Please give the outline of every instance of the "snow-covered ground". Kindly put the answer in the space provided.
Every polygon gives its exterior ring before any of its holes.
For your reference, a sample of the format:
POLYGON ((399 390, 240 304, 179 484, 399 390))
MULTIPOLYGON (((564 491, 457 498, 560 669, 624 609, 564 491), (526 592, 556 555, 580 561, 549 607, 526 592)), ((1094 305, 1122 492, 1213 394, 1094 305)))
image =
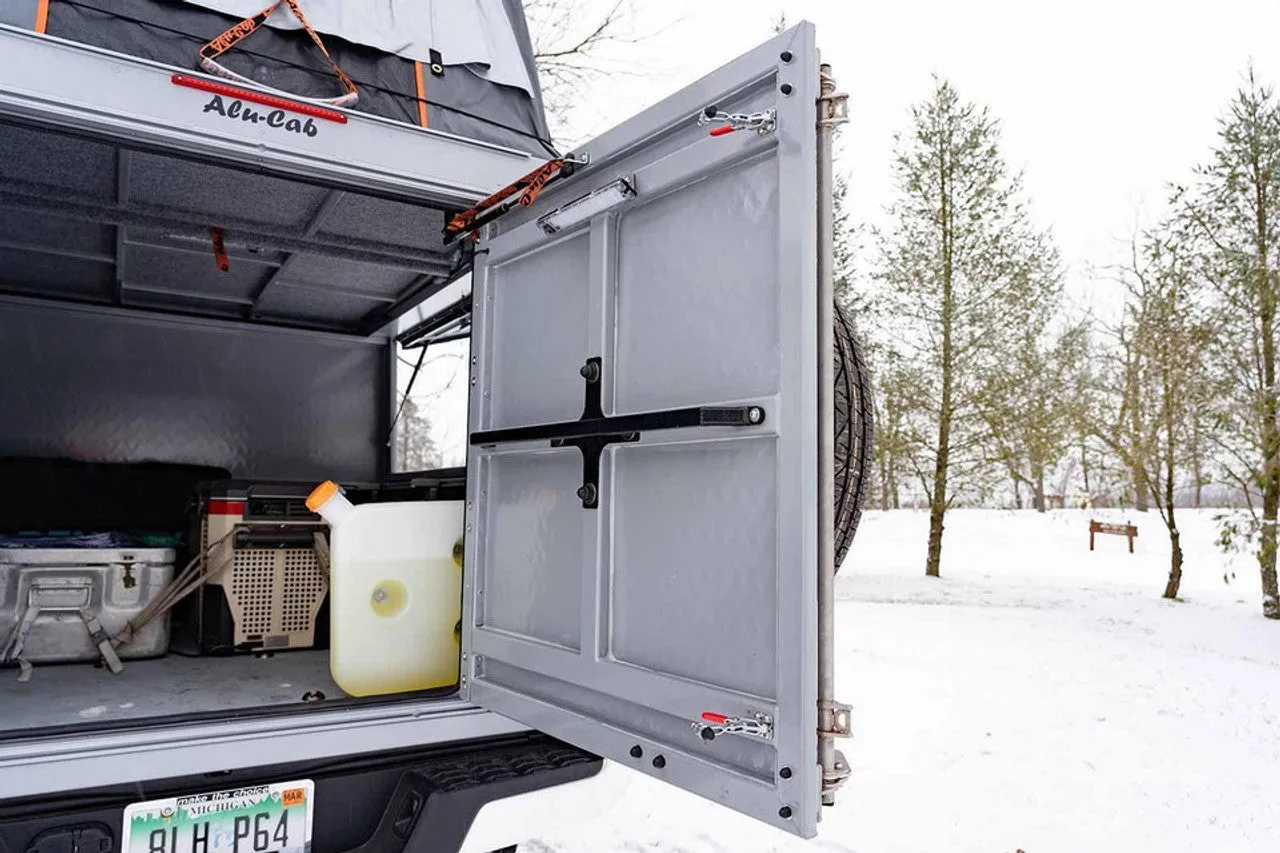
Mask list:
MULTIPOLYGON (((635 851, 860 851, 980 851, 990 853, 1070 851, 1255 851, 1280 849, 1280 624, 1262 619, 1256 565, 1249 557, 1225 558, 1216 548, 1212 512, 1186 513, 1183 526, 1187 563, 1182 602, 1161 600, 1169 549, 1158 516, 1130 513, 1140 530, 1136 555, 1128 555, 1124 538, 1100 536, 1096 553, 1088 552, 1087 514, 958 510, 948 518, 942 579, 926 579, 922 573, 927 514, 913 511, 869 512, 838 582, 838 693, 853 709, 854 738, 841 745, 854 770, 837 806, 826 811, 818 840, 806 843, 636 774, 619 806, 589 823, 521 846, 521 853, 635 851)), ((1101 511, 1096 517, 1123 521, 1124 513, 1101 511)))

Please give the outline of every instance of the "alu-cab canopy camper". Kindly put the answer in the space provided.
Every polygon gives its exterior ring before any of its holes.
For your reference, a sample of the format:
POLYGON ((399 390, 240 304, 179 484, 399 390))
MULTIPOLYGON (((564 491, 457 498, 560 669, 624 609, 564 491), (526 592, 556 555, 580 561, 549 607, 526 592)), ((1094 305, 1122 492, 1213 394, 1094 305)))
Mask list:
POLYGON ((0 800, 22 801, 80 790, 213 791, 217 783, 178 775, 232 771, 247 784, 273 765, 475 744, 542 731, 590 758, 605 756, 806 837, 847 769, 829 753, 847 720, 822 665, 830 646, 830 568, 854 529, 869 424, 859 359, 844 333, 831 342, 829 266, 823 267, 823 152, 839 108, 821 81, 812 25, 800 25, 564 156, 549 143, 523 15, 515 0, 432 3, 283 1, 264 16, 256 1, 32 0, 0 9, 0 349, 0 472, 0 655, 0 800), (329 529, 306 502, 312 486, 331 479, 357 504, 448 501, 457 503, 457 619, 437 634, 459 663, 450 682, 389 694, 349 697, 329 676, 329 529), (389 436, 397 406, 397 341, 425 343, 469 331, 469 449, 466 469, 399 473, 389 436), (446 316, 418 309, 470 273, 472 296, 446 316), (511 186, 499 216, 468 211, 511 186))

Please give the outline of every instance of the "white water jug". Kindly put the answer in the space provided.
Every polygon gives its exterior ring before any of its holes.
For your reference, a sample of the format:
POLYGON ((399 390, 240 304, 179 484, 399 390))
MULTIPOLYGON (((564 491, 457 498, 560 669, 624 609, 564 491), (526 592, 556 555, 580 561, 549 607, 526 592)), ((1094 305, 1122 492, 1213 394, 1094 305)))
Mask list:
POLYGON ((335 683, 350 696, 368 696, 444 687, 457 683, 460 656, 461 560, 460 544, 463 522, 462 501, 414 501, 353 505, 330 480, 314 489, 307 501, 307 506, 330 524, 330 672, 335 683))

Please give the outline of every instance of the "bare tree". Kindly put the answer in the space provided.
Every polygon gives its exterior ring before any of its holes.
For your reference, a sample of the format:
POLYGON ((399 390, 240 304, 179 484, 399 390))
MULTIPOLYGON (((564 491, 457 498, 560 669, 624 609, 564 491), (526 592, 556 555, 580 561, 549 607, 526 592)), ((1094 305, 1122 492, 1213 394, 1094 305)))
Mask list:
POLYGON ((1116 343, 1122 352, 1115 362, 1109 398, 1116 407, 1109 423, 1099 423, 1097 434, 1112 445, 1158 511, 1170 538, 1171 562, 1164 598, 1177 598, 1184 562, 1175 499, 1180 477, 1190 456, 1198 413, 1207 406, 1210 388, 1203 365, 1212 336, 1208 320, 1203 314, 1188 240, 1164 227, 1134 242, 1131 261, 1121 276, 1127 293, 1124 325, 1117 331, 1116 343))
POLYGON ((1071 378, 1086 353, 1087 329, 1082 323, 1074 323, 1059 331, 1049 330, 1047 322, 1043 325, 1031 323, 1020 329, 1021 343, 1012 348, 1005 360, 985 378, 980 405, 989 430, 991 452, 1007 470, 1015 485, 1028 487, 1032 496, 1032 506, 1042 514, 1047 508, 1045 480, 1066 454, 1072 437, 1072 424, 1078 402, 1071 378))
POLYGON ((534 58, 543 93, 544 106, 555 127, 555 136, 561 136, 571 120, 573 112, 582 105, 584 93, 589 85, 610 74, 622 73, 627 69, 617 60, 616 51, 618 47, 635 43, 643 38, 635 33, 632 0, 525 0, 524 6, 534 52, 534 58))
POLYGON ((873 472, 879 505, 882 510, 899 509, 902 504, 902 491, 904 483, 911 475, 909 459, 914 449, 927 440, 923 434, 919 406, 920 382, 916 374, 916 368, 905 360, 901 354, 878 340, 866 349, 873 383, 872 394, 876 431, 873 452, 873 472))
POLYGON ((1210 286, 1215 309, 1225 327, 1215 341, 1215 363, 1220 375, 1222 396, 1217 416, 1222 429, 1217 449, 1227 477, 1240 490, 1248 504, 1251 523, 1245 532, 1257 548, 1265 616, 1280 620, 1280 590, 1277 585, 1277 519, 1280 514, 1280 282, 1280 104, 1272 88, 1259 83, 1250 68, 1244 85, 1239 89, 1219 123, 1218 140, 1209 163, 1198 171, 1198 181, 1176 193, 1174 201, 1187 232, 1204 244, 1200 273, 1210 286))
POLYGON ((411 397, 404 400, 399 419, 396 425, 394 438, 397 454, 397 467, 402 471, 421 471, 441 467, 441 454, 432 435, 430 420, 420 409, 417 403, 411 397))

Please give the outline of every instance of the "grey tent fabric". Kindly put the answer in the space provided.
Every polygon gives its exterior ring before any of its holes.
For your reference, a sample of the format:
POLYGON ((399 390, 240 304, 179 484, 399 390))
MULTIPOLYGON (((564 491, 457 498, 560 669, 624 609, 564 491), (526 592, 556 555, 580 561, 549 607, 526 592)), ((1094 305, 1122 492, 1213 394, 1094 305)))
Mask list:
POLYGON ((6 0, 0 4, 0 23, 25 28, 35 28, 39 5, 39 0, 6 0))
MULTIPOLYGON (((235 23, 239 19, 184 0, 50 0, 46 33, 186 69, 195 69, 199 47, 235 23)), ((422 68, 428 127, 545 156, 551 152, 536 76, 530 77, 532 90, 496 83, 482 75, 493 71, 481 65, 452 65, 446 55, 444 73, 438 76, 422 68)), ((340 91, 330 68, 307 35, 298 29, 264 27, 219 58, 228 68, 267 86, 309 97, 329 97, 340 91)), ((323 40, 335 60, 356 83, 361 95, 355 110, 409 123, 419 124, 416 60, 326 33, 323 40)), ((515 21, 508 32, 514 62, 534 68, 520 4, 511 0, 497 0, 504 20, 515 21)), ((266 0, 251 0, 256 12, 266 5, 266 0)), ((312 4, 304 3, 310 21, 312 4)))
MULTIPOLYGON (((479 76, 488 81, 532 91, 531 70, 523 61, 509 6, 502 0, 298 0, 309 23, 321 34, 338 36, 350 42, 423 62, 429 61, 431 48, 439 51, 448 65, 477 65, 479 76)), ((240 18, 249 17, 269 5, 269 0, 185 0, 185 2, 240 18)), ((282 5, 267 19, 268 26, 289 30, 300 28, 294 16, 282 5)))

